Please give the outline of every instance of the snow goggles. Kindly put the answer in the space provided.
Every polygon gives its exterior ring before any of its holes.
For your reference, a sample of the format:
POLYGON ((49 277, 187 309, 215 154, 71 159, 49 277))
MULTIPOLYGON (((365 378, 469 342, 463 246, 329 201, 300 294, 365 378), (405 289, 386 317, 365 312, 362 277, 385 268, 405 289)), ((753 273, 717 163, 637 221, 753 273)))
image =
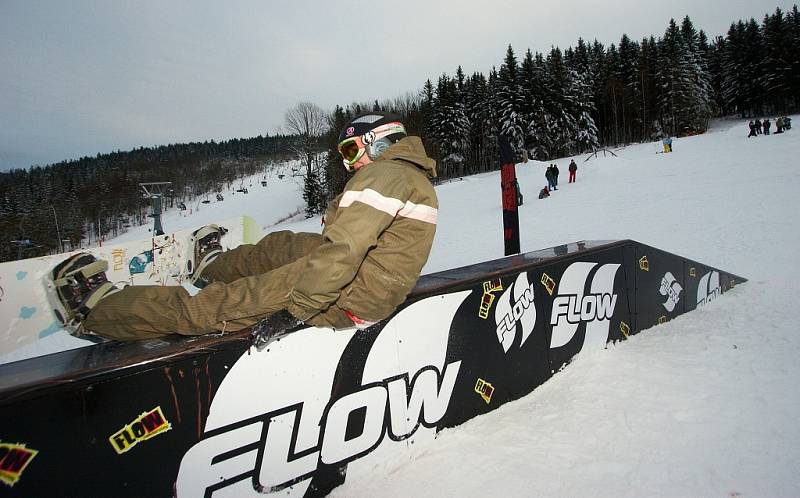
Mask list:
POLYGON ((362 157, 365 151, 360 135, 343 141, 338 146, 338 150, 347 165, 352 165, 362 157))

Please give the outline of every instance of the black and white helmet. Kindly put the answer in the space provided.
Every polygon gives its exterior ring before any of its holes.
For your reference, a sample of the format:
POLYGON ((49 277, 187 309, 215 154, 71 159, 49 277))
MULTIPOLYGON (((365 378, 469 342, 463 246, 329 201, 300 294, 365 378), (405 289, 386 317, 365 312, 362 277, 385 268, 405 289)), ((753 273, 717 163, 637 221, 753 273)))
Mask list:
POLYGON ((343 158, 344 165, 348 170, 366 154, 370 160, 375 160, 391 145, 406 136, 406 131, 398 115, 376 111, 360 115, 351 120, 342 130, 339 137, 338 149, 343 158))

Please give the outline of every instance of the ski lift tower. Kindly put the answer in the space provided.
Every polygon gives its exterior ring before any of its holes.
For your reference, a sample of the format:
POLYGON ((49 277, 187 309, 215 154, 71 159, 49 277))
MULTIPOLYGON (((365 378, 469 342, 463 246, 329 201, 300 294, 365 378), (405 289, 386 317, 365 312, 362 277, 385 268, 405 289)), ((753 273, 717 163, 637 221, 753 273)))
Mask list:
POLYGON ((150 199, 153 211, 151 215, 154 219, 153 235, 163 235, 164 233, 161 222, 162 202, 162 198, 164 194, 169 188, 173 182, 150 182, 148 183, 139 183, 139 185, 143 191, 143 196, 150 199))

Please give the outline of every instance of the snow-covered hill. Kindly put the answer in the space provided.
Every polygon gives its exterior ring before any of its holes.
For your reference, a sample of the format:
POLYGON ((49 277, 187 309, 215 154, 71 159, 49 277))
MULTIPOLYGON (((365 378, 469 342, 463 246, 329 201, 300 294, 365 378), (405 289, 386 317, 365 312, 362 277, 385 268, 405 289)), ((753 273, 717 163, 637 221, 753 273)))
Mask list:
MULTIPOLYGON (((251 215, 266 232, 280 222, 303 213, 305 204, 302 197, 303 181, 302 176, 294 176, 293 171, 299 167, 297 161, 273 163, 266 172, 236 182, 229 188, 222 191, 224 201, 217 201, 214 194, 199 197, 190 202, 186 202, 187 210, 181 211, 175 209, 167 210, 162 217, 162 225, 165 232, 172 232, 191 228, 215 221, 233 218, 243 214, 251 215), (237 192, 241 187, 247 188, 247 193, 237 192)), ((105 242, 118 243, 139 240, 150 237, 151 225, 134 227, 122 235, 105 242)))
MULTIPOLYGON (((795 384, 800 380, 800 336, 797 332, 800 230, 800 176, 796 157, 800 151, 800 130, 748 139, 746 121, 718 121, 706 135, 676 139, 672 154, 656 154, 660 144, 647 143, 614 150, 618 157, 578 158, 578 183, 567 185, 567 157, 556 161, 561 171, 559 188, 549 199, 537 200, 547 163, 531 162, 516 167, 526 203, 519 209, 523 252, 578 240, 630 238, 746 277, 750 279, 710 305, 598 352, 579 355, 569 367, 528 396, 456 428, 440 432, 437 443, 376 469, 369 477, 351 478, 332 494, 339 497, 550 496, 797 496, 800 485, 800 395, 795 384)), ((436 238, 426 274, 503 256, 499 173, 494 172, 440 185, 437 189, 441 206, 436 238)), ((247 213, 269 230, 320 231, 320 220, 297 217, 273 226, 278 221, 302 207, 301 185, 289 176, 282 180, 270 179, 267 187, 253 186, 247 195, 226 196, 225 201, 201 206, 186 218, 171 212, 162 220, 169 231, 247 213)), ((148 233, 131 231, 124 237, 141 238, 148 233)))

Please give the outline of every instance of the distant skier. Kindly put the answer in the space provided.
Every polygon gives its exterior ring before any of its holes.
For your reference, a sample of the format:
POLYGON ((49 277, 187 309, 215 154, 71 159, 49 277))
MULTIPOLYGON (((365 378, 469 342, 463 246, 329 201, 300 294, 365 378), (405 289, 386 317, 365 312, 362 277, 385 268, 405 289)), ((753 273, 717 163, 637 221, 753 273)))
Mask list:
POLYGON ((574 183, 576 180, 577 165, 574 160, 575 159, 571 159, 568 169, 569 171, 569 179, 568 183, 574 183))
POLYGON ((784 122, 782 117, 778 117, 776 120, 776 130, 775 134, 779 134, 783 133, 784 129, 784 122))
POLYGON ((771 124, 769 119, 765 119, 762 126, 763 126, 763 131, 765 136, 771 135, 770 134, 770 132, 771 124))
POLYGON ((761 133, 762 135, 762 123, 760 119, 756 119, 755 123, 756 133, 760 135, 761 133))
POLYGON ((91 254, 81 253, 66 260, 51 271, 69 328, 75 335, 96 334, 112 339, 132 340, 172 334, 199 335, 215 331, 230 332, 252 326, 268 316, 259 329, 278 334, 303 323, 333 328, 366 327, 390 315, 413 288, 428 257, 436 228, 438 201, 430 179, 436 176, 435 161, 427 156, 419 137, 407 136, 399 117, 374 111, 354 118, 340 133, 338 149, 348 170, 356 171, 340 195, 329 205, 322 234, 281 231, 268 234, 255 245, 244 245, 223 253, 220 240, 225 230, 213 224, 195 232, 195 270, 189 279, 203 289, 193 297, 182 286, 130 286, 120 290, 104 277, 108 262, 95 260, 91 254))
POLYGON ((757 136, 756 128, 754 122, 751 120, 749 123, 749 127, 750 131, 748 135, 748 138, 757 136))
POLYGON ((517 206, 522 206, 523 204, 523 200, 524 200, 518 180, 515 177, 514 182, 514 186, 516 194, 517 204, 517 206))
POLYGON ((553 166, 551 163, 547 168, 545 173, 545 177, 547 181, 548 190, 552 190, 553 188, 553 166))
POLYGON ((668 153, 672 152, 672 138, 668 135, 662 139, 663 149, 663 153, 668 153))

